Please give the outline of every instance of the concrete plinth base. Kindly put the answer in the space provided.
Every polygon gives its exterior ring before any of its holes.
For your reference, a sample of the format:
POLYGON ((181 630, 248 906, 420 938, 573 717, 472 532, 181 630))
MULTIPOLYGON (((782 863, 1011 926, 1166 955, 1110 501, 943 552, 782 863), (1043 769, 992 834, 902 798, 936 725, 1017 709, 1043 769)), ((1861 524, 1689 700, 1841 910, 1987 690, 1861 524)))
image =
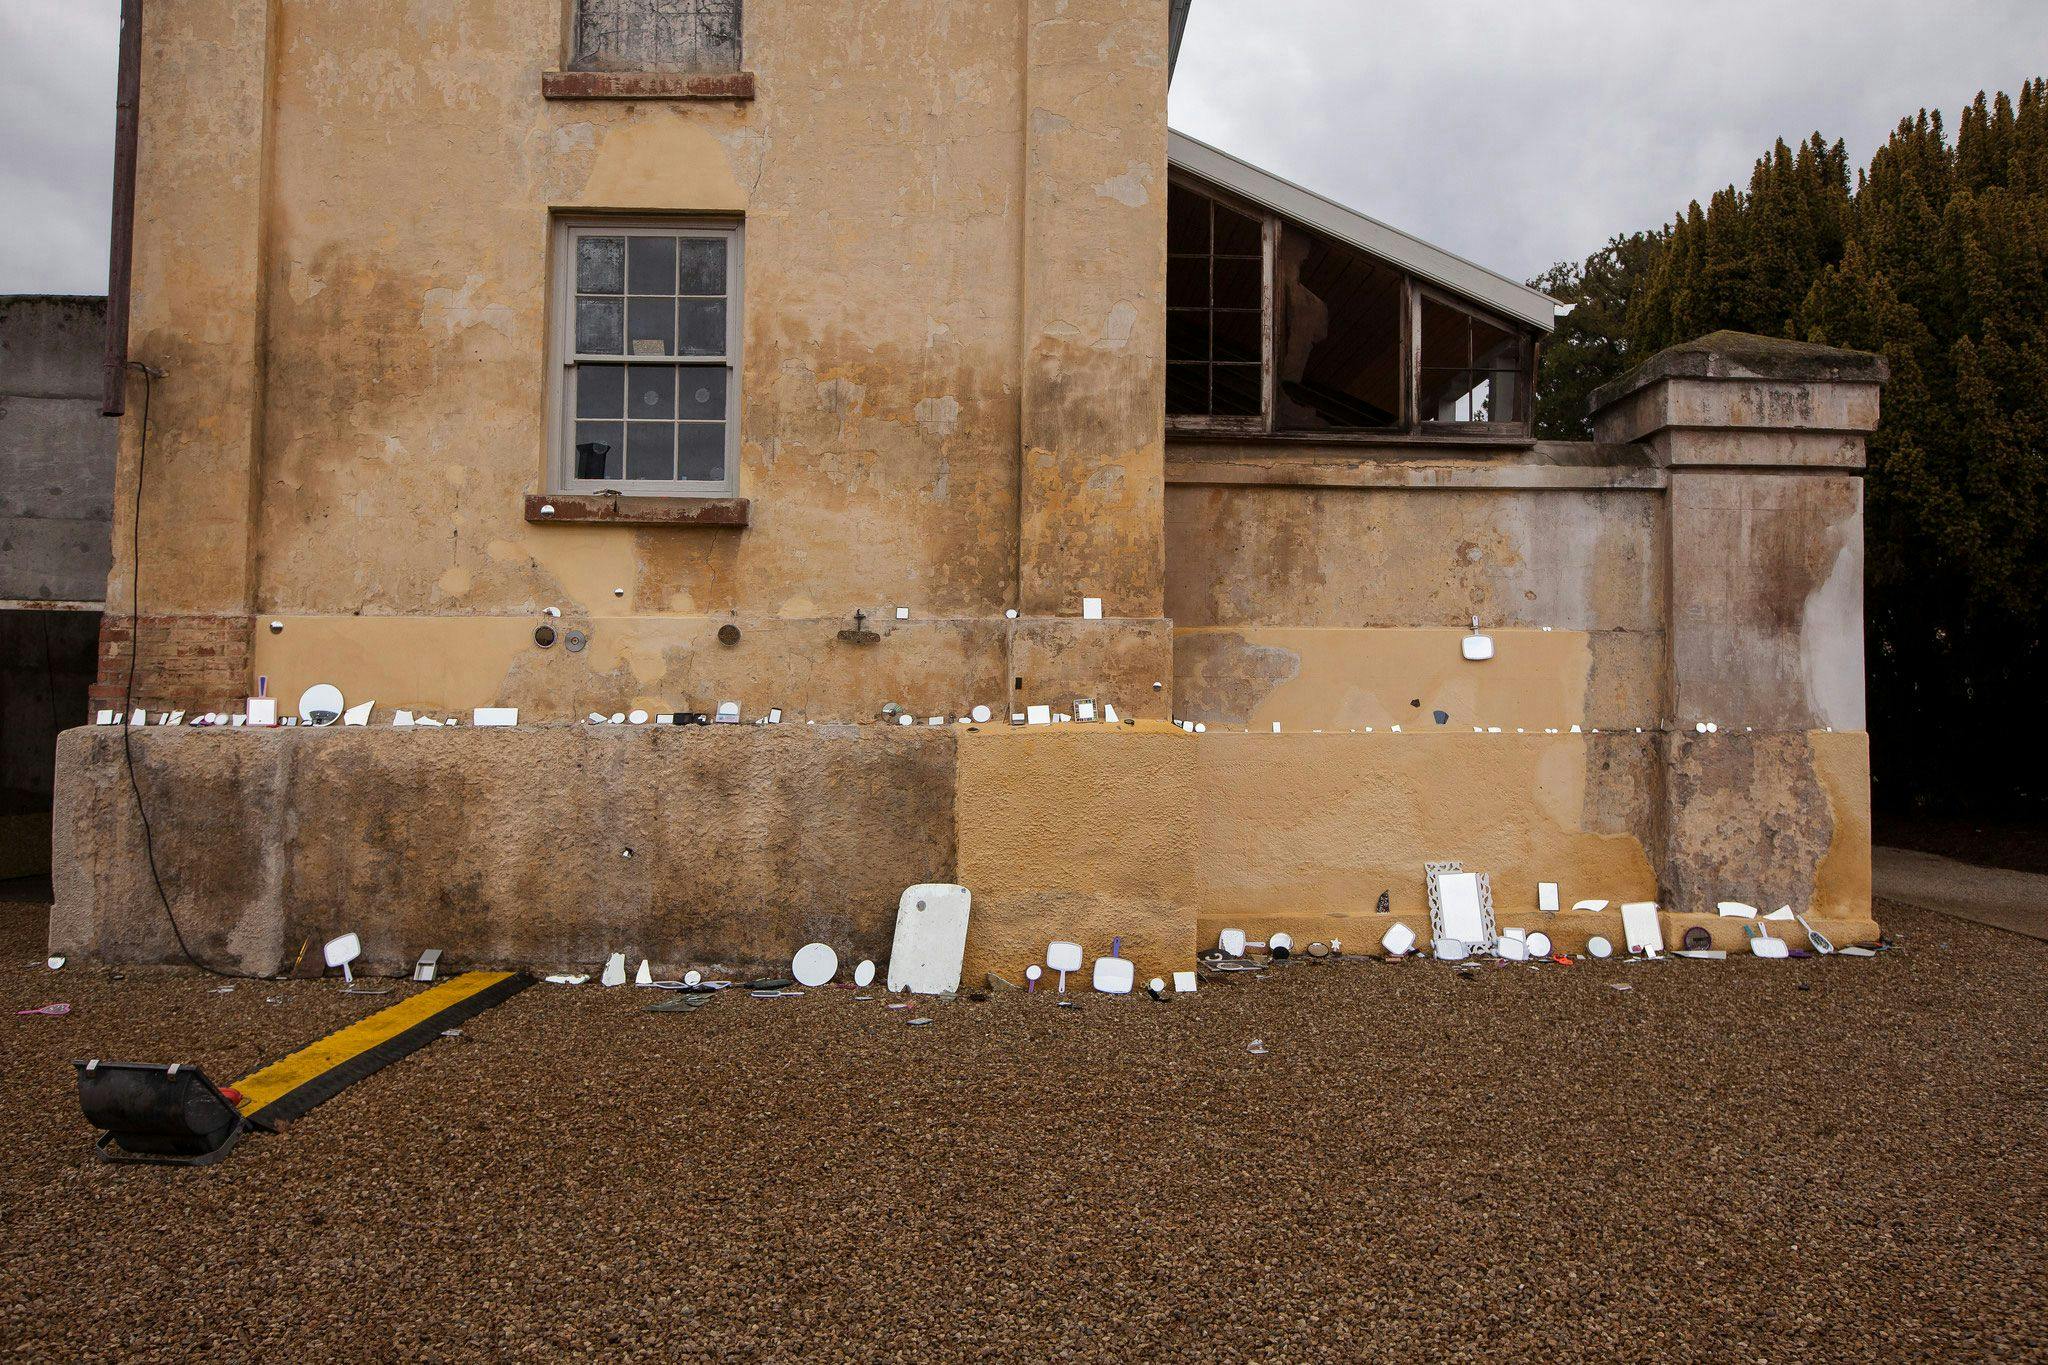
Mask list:
MULTIPOLYGON (((1671 945, 1689 924, 1707 923, 1718 946, 1741 948, 1738 923, 1711 916, 1715 891, 1769 908, 1787 901, 1840 943, 1872 939, 1862 735, 1706 736, 1684 745, 1683 800, 1696 818, 1672 818, 1671 746, 1659 735, 1186 733, 1160 722, 1131 725, 694 727, 547 725, 503 729, 139 730, 131 738, 165 888, 192 950, 211 964, 256 972, 282 971, 333 934, 359 932, 370 970, 399 971, 432 946, 450 967, 594 965, 616 950, 670 972, 691 965, 783 970, 799 945, 821 939, 850 961, 887 958, 901 889, 916 882, 962 882, 974 895, 962 981, 996 970, 1013 981, 1058 938, 1101 956, 1119 937, 1142 978, 1184 967, 1227 926, 1372 951, 1395 918, 1428 935, 1423 862, 1450 858, 1491 876, 1499 924, 1543 929, 1570 952, 1596 932, 1621 942, 1619 914, 1538 913, 1538 881, 1560 882, 1562 899, 1660 900, 1671 945), (1758 799, 1778 787, 1803 793, 1796 802, 1758 799), (1745 803, 1771 826, 1745 826, 1745 803)), ((61 738, 51 951, 108 962, 173 962, 180 956, 152 883, 117 728, 84 728, 61 738)))

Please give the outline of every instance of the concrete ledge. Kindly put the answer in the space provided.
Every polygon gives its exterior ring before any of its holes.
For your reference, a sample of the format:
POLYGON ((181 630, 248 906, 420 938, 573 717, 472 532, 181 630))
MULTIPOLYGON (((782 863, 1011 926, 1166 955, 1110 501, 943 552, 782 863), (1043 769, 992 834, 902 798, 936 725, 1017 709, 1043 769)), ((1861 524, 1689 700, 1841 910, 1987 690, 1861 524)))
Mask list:
POLYGON ((1621 378, 1598 388, 1589 397, 1589 407, 1597 412, 1658 381, 1677 378, 1763 380, 1795 384, 1819 383, 1882 384, 1889 378, 1888 362, 1881 355, 1726 330, 1722 330, 1662 350, 1621 378))
POLYGON ((1639 447, 1585 442, 1549 442, 1455 450, 1411 441, 1383 446, 1368 453, 1338 444, 1301 442, 1283 450, 1255 442, 1190 442, 1169 438, 1165 481, 1170 485, 1538 490, 1574 491, 1620 489, 1654 491, 1665 487, 1665 475, 1639 447))
MULTIPOLYGON (((677 968, 687 962, 781 969, 801 943, 819 938, 857 956, 886 958, 901 889, 917 882, 949 880, 953 868, 954 732, 884 727, 608 727, 561 725, 504 729, 140 730, 131 737, 163 879, 188 944, 212 965, 265 974, 289 968, 304 946, 351 929, 360 933, 370 971, 400 971, 426 947, 442 947, 449 966, 595 964, 615 950, 677 968)), ((60 737, 50 939, 52 951, 107 962, 175 962, 180 956, 150 879, 117 729, 86 727, 60 737)))

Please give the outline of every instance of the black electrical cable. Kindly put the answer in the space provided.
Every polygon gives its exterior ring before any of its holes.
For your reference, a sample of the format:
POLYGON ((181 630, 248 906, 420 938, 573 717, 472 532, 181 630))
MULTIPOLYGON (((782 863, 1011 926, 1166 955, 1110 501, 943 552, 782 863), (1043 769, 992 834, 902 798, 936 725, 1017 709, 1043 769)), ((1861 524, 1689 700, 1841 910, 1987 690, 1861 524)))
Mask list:
POLYGON ((121 721, 124 756, 138 819, 141 825, 149 869, 163 911, 187 963, 215 976, 231 979, 257 980, 266 979, 256 974, 221 969, 201 960, 192 952, 175 917, 157 864, 152 829, 145 809, 132 750, 133 697, 139 651, 139 588, 140 566, 139 530, 154 379, 161 373, 138 361, 129 361, 130 367, 142 371, 145 383, 131 524, 131 617, 128 668, 121 721))

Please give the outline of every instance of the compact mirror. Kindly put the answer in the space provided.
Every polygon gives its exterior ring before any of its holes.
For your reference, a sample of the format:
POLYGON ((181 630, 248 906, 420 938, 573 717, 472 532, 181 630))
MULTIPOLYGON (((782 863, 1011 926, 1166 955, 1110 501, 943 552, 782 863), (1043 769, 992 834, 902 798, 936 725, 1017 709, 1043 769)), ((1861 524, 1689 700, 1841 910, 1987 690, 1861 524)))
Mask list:
POLYGON ((344 696, 336 686, 323 683, 310 687, 303 692, 298 703, 298 715, 303 723, 318 726, 333 725, 340 719, 345 708, 344 696))

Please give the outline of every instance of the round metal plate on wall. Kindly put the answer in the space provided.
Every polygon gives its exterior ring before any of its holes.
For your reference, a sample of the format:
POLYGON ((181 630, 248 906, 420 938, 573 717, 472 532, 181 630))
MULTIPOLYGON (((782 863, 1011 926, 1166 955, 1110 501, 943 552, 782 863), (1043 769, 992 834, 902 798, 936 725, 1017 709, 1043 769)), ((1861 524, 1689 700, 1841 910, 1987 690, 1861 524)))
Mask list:
POLYGON ((563 640, 566 649, 572 653, 581 653, 587 644, 587 638, 583 632, 575 630, 571 630, 565 633, 563 640))

